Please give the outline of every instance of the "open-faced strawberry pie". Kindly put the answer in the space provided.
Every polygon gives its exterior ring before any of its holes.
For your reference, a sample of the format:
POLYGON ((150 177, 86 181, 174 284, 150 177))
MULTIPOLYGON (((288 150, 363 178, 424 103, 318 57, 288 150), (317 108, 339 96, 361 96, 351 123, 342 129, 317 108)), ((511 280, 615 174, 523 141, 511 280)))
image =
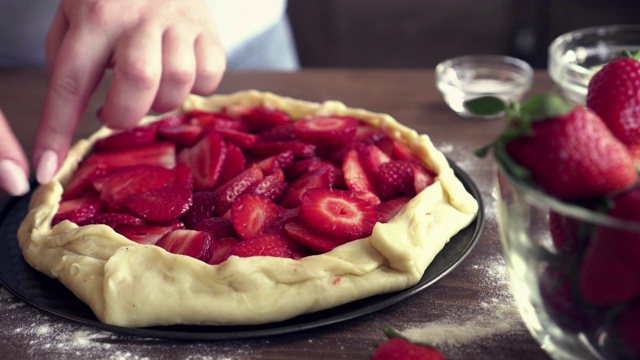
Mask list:
POLYGON ((450 238, 473 221, 479 206, 456 176, 443 154, 434 147, 429 138, 399 124, 390 116, 347 107, 339 102, 314 103, 248 90, 230 95, 189 98, 179 112, 144 119, 138 128, 116 133, 106 128, 75 144, 54 180, 33 192, 29 212, 17 234, 25 259, 34 268, 60 281, 91 308, 104 323, 130 327, 179 324, 259 324, 279 321, 375 295, 406 289, 418 282, 429 264, 450 238))

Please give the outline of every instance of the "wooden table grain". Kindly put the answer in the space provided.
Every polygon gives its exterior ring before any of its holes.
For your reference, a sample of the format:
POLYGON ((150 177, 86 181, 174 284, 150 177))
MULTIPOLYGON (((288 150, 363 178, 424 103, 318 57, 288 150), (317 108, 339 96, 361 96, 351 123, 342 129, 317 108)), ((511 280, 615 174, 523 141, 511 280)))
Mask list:
MULTIPOLYGON (((437 343, 447 359, 549 359, 526 330, 516 311, 508 287, 501 251, 496 218, 492 179, 493 162, 489 159, 479 159, 472 153, 475 149, 491 141, 504 126, 500 119, 482 119, 461 117, 453 113, 445 104, 435 85, 433 69, 307 69, 294 73, 266 72, 227 72, 218 93, 255 89, 312 101, 339 100, 350 106, 389 114, 404 124, 430 136, 435 144, 452 160, 471 176, 481 191, 486 213, 485 227, 478 244, 464 262, 437 283, 418 294, 377 312, 340 323, 284 335, 242 340, 207 341, 195 342, 150 339, 109 333, 47 314, 15 299, 5 289, 0 289, 0 359, 32 358, 103 359, 107 358, 142 359, 368 359, 376 345, 385 339, 381 330, 389 325, 399 330, 418 329, 425 340, 437 343)), ((46 77, 42 71, 34 69, 0 70, 0 106, 29 154, 33 146, 33 136, 46 88, 46 77)), ((95 114, 106 91, 108 79, 100 85, 90 104, 76 137, 85 137, 98 128, 95 114)), ((534 77, 534 85, 529 95, 554 90, 552 83, 545 72, 537 71, 534 77)), ((2 192, 0 199, 6 201, 8 196, 2 192)))

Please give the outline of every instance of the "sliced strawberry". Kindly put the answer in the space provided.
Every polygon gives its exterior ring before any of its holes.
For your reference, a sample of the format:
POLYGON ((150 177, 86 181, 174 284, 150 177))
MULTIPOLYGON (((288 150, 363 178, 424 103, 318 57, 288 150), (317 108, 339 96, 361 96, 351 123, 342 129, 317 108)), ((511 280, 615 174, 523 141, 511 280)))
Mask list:
POLYGON ((414 163, 413 176, 414 174, 414 190, 416 194, 420 192, 430 185, 435 182, 435 175, 430 172, 416 163, 414 163))
POLYGON ((167 168, 173 168, 176 164, 176 144, 169 142, 154 142, 154 143, 121 150, 104 152, 96 152, 88 156, 84 161, 88 163, 103 163, 108 169, 136 165, 148 165, 161 166, 167 168))
POLYGON ((319 233, 343 242, 361 238, 371 235, 374 225, 379 220, 376 208, 369 203, 354 196, 352 192, 325 188, 314 188, 306 191, 302 197, 299 210, 300 221, 305 226, 319 233))
POLYGON ((312 157, 295 161, 289 166, 284 169, 286 179, 294 179, 309 171, 309 167, 314 164, 322 161, 322 157, 312 157))
POLYGON ((229 109, 230 112, 241 115, 242 119, 246 122, 251 132, 258 132, 280 125, 286 124, 291 122, 291 119, 288 114, 281 110, 273 108, 261 107, 256 107, 247 109, 243 109, 237 106, 235 109, 229 109))
POLYGON ((215 239, 212 243, 212 255, 208 263, 214 265, 220 264, 222 262, 227 258, 227 254, 232 247, 240 243, 240 240, 236 238, 231 237, 227 238, 215 239))
POLYGON ((294 160, 294 155, 292 151, 288 150, 272 156, 266 158, 257 162, 256 161, 256 165, 261 168, 261 169, 265 175, 270 175, 275 171, 279 169, 283 169, 288 167, 293 164, 294 160))
POLYGON ((157 241, 156 245, 161 247, 167 251, 175 254, 179 254, 189 256, 205 262, 209 261, 212 255, 212 246, 214 239, 208 232, 182 229, 169 232, 157 241))
POLYGON ((149 126, 155 126, 159 130, 165 127, 172 127, 187 123, 188 117, 186 114, 177 114, 175 115, 170 115, 158 120, 149 126))
POLYGON ((287 151, 292 151, 295 158, 308 158, 316 155, 316 148, 314 145, 305 143, 298 141, 257 141, 249 152, 255 157, 260 157, 262 158, 275 155, 287 151))
MULTIPOLYGON (((354 196, 365 201, 374 206, 380 205, 381 201, 382 200, 378 196, 371 192, 366 191, 362 192, 348 190, 352 192, 354 196)), ((345 190, 344 188, 340 188, 340 189, 345 190)))
POLYGON ((156 137, 157 128, 153 126, 139 126, 126 130, 117 132, 107 137, 97 140, 94 145, 94 149, 98 151, 126 149, 142 145, 149 144, 155 141, 156 137))
POLYGON ((266 176, 251 189, 251 193, 265 196, 274 202, 278 202, 286 190, 288 184, 285 180, 282 170, 277 170, 270 175, 266 176))
POLYGON ((118 233, 135 242, 142 244, 156 244, 156 242, 166 234, 171 231, 184 228, 184 224, 178 222, 166 226, 148 225, 134 225, 124 224, 116 225, 114 229, 118 233))
MULTIPOLYGON (((282 235, 286 235, 285 230, 284 232, 284 227, 287 223, 294 222, 298 221, 298 208, 287 209, 287 208, 280 207, 279 210, 280 216, 275 222, 271 224, 270 228, 265 232, 270 233, 278 233, 282 235)), ((291 242, 287 242, 290 244, 291 246, 291 242)))
POLYGON ((82 223, 86 221, 101 211, 103 207, 103 205, 97 197, 86 197, 82 198, 61 201, 56 214, 52 220, 52 226, 64 220, 68 220, 77 224, 82 223))
POLYGON ((246 160, 242 151, 239 147, 231 143, 227 143, 227 156, 220 176, 219 183, 222 184, 228 181, 242 172, 245 168, 246 160))
POLYGON ((411 197, 407 196, 400 196, 381 203, 376 206, 376 209, 381 223, 386 223, 398 214, 411 199, 411 197))
POLYGON ((386 134, 375 127, 368 124, 363 123, 359 123, 354 140, 357 142, 367 144, 374 144, 378 142, 382 138, 386 137, 386 134))
POLYGON ((275 126, 259 133, 258 136, 258 141, 292 141, 297 139, 293 129, 293 123, 287 123, 281 125, 275 126))
POLYGON ((215 212, 217 206, 218 196, 216 192, 212 191, 195 191, 192 195, 192 205, 184 216, 183 220, 187 228, 192 228, 203 219, 212 218, 215 212))
POLYGON ((190 147, 196 144, 201 138, 205 130, 200 126, 191 124, 179 124, 181 125, 158 127, 158 135, 159 137, 173 142, 181 146, 190 147))
POLYGON ((292 254, 285 239, 280 235, 271 233, 257 236, 247 240, 242 241, 229 249, 223 261, 230 256, 246 257, 259 256, 266 256, 287 258, 291 258, 292 254))
POLYGON ((189 123, 206 128, 210 128, 215 130, 224 129, 229 129, 247 132, 249 129, 245 123, 238 118, 222 113, 208 113, 202 112, 196 115, 192 110, 189 123))
POLYGON ((394 159, 399 160, 416 161, 416 156, 411 150, 408 145, 396 140, 393 140, 392 143, 391 155, 390 156, 394 159))
POLYGON ((334 184, 335 178, 334 167, 329 164, 325 164, 315 170, 307 172, 291 182, 286 191, 280 204, 282 206, 286 208, 293 208, 299 206, 303 194, 309 189, 318 187, 328 189, 334 184))
POLYGON ((322 235, 309 229, 298 222, 290 222, 284 225, 284 229, 287 235, 300 245, 316 254, 325 253, 342 244, 342 242, 330 237, 322 235))
POLYGON ((381 165, 375 178, 377 187, 382 198, 385 199, 389 199, 398 196, 413 196, 416 194, 414 180, 414 165, 408 161, 400 160, 393 160, 381 165))
POLYGON ((252 147, 256 142, 259 136, 247 132, 237 131, 237 130, 221 128, 214 130, 219 133, 226 142, 234 144, 243 149, 248 149, 252 147))
POLYGON ((252 166, 216 189, 217 195, 218 197, 216 205, 215 214, 222 214, 227 211, 232 204, 236 199, 238 197, 246 192, 265 177, 262 172, 257 166, 252 166))
POLYGON ((173 170, 173 177, 168 187, 180 187, 187 188, 192 191, 194 187, 194 180, 190 168, 186 164, 178 163, 173 170))
POLYGON ((208 132, 194 147, 183 149, 178 155, 178 161, 187 164, 191 170, 194 178, 194 185, 196 190, 209 190, 215 188, 218 183, 227 155, 227 147, 220 135, 214 132, 208 132))
POLYGON ((120 213, 98 213, 85 221, 77 224, 80 226, 95 224, 104 224, 112 228, 114 228, 119 225, 125 224, 132 225, 142 225, 146 224, 145 221, 132 215, 120 213))
POLYGON ((295 122, 293 126, 295 135, 303 142, 312 144, 322 149, 335 148, 345 143, 353 142, 356 133, 359 121, 354 118, 341 116, 320 116, 311 118, 301 119, 295 122))
POLYGON ((167 223, 176 221, 186 213, 192 204, 192 194, 190 189, 177 187, 169 187, 162 189, 133 194, 127 197, 124 201, 125 206, 134 214, 146 220, 161 223, 167 223))
POLYGON ((160 189, 169 185, 174 178, 174 171, 160 166, 142 165, 131 166, 114 169, 101 176, 97 177, 92 181, 93 185, 100 193, 100 199, 106 204, 109 209, 120 209, 125 199, 130 195, 160 189))
POLYGON ((230 220, 219 217, 212 217, 203 219, 195 224, 192 228, 193 230, 204 231, 209 232, 215 239, 224 238, 238 238, 238 235, 235 229, 233 224, 230 220))
POLYGON ((92 180, 106 173, 107 168, 106 164, 99 162, 82 162, 71 178, 65 188, 62 198, 63 200, 67 200, 81 197, 91 192, 94 188, 92 182, 92 180))
POLYGON ((352 142, 350 143, 346 143, 341 146, 324 153, 325 159, 333 162, 338 164, 342 164, 345 157, 349 151, 353 150, 359 152, 368 145, 363 143, 357 142, 352 142))
POLYGON ((252 194, 245 194, 236 199, 230 209, 231 221, 241 239, 246 240, 256 236, 261 235, 279 218, 279 207, 268 198, 262 195, 252 194))
POLYGON ((375 145, 367 145, 360 149, 359 153, 359 157, 362 165, 370 174, 378 172, 381 165, 390 161, 390 157, 386 154, 379 148, 375 145))
POLYGON ((362 163, 359 158, 359 153, 355 150, 351 150, 346 153, 343 160, 342 167, 347 188, 355 192, 361 193, 368 192, 377 195, 374 183, 364 168, 362 163))

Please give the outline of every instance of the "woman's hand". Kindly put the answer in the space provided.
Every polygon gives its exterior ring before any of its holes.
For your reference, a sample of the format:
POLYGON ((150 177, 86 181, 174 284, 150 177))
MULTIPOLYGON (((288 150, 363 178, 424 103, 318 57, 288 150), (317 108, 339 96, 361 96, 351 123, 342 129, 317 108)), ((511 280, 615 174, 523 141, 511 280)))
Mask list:
POLYGON ((58 169, 66 155, 80 120, 90 98, 107 68, 113 68, 113 78, 98 117, 103 124, 113 128, 128 128, 133 126, 151 109, 162 112, 178 107, 190 92, 205 95, 214 91, 219 84, 226 66, 226 60, 213 17, 203 0, 62 0, 47 38, 47 67, 49 75, 49 85, 39 125, 36 134, 33 159, 38 182, 47 184, 58 169))
POLYGON ((5 191, 13 196, 18 196, 26 194, 30 188, 28 180, 29 168, 29 164, 27 159, 9 124, 0 109, 0 189, 5 191))

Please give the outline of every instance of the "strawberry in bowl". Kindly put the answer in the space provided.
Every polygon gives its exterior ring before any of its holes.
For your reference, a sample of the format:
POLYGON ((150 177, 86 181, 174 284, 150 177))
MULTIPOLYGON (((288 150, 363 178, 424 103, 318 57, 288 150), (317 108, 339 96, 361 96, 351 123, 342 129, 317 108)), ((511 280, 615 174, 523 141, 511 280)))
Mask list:
POLYGON ((640 268, 637 260, 640 255, 640 187, 637 169, 636 142, 630 140, 631 128, 640 125, 640 118, 629 113, 640 93, 624 98, 628 91, 612 92, 604 90, 614 82, 620 66, 634 71, 616 80, 618 85, 624 89, 636 86, 640 70, 631 59, 612 62, 594 76, 593 92, 588 96, 587 107, 569 103, 558 97, 548 94, 539 95, 522 104, 505 104, 498 99, 482 98, 468 103, 470 108, 480 112, 505 110, 507 123, 504 133, 490 145, 478 151, 481 156, 492 150, 497 164, 496 181, 498 192, 499 224, 513 292, 527 326, 532 334, 553 358, 608 359, 631 359, 640 356, 637 310, 640 299, 640 268))
POLYGON ((406 289, 419 281, 432 259, 456 233, 470 224, 478 213, 478 203, 455 175, 448 162, 427 137, 405 127, 387 115, 349 108, 338 102, 314 103, 253 91, 188 99, 179 112, 146 118, 137 128, 115 133, 106 128, 75 145, 56 178, 33 193, 29 212, 17 234, 25 259, 33 267, 62 282, 105 323, 131 327, 182 324, 245 325, 271 323, 378 294, 406 289))

